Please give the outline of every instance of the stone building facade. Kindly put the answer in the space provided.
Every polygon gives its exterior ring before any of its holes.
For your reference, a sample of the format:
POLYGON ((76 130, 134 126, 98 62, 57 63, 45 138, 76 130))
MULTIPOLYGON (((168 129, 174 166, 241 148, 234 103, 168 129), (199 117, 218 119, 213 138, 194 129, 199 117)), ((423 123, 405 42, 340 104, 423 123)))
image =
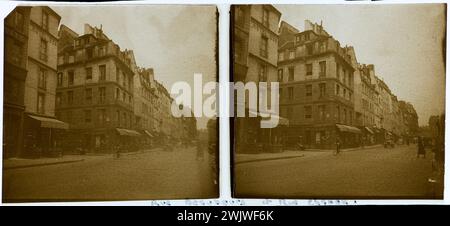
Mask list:
MULTIPOLYGON (((277 81, 277 60, 278 38, 278 25, 280 20, 281 14, 276 8, 270 5, 241 5, 233 7, 232 13, 233 19, 233 78, 235 82, 239 81, 244 83, 253 82, 257 83, 264 82, 268 83, 277 81)), ((246 97, 245 103, 239 102, 235 102, 235 110, 239 107, 245 108, 246 118, 235 118, 234 125, 235 131, 234 135, 237 151, 241 150, 247 150, 247 147, 253 146, 254 149, 260 149, 260 147, 254 147, 254 143, 272 143, 268 136, 270 131, 260 128, 260 117, 248 117, 251 112, 258 112, 258 109, 251 109, 248 104, 248 97, 246 97)))
POLYGON ((134 131, 134 76, 135 64, 132 50, 123 50, 103 33, 102 28, 92 27, 86 23, 84 34, 72 36, 75 32, 67 32, 62 28, 60 36, 74 40, 61 40, 61 43, 69 43, 58 51, 58 74, 56 100, 58 118, 70 124, 70 131, 66 139, 68 147, 79 147, 87 150, 104 151, 118 147, 130 149, 134 148, 130 138, 141 136, 138 132, 134 131))
POLYGON ((352 64, 352 47, 341 47, 339 42, 326 32, 321 25, 305 21, 305 30, 297 33, 278 48, 278 80, 280 84, 280 114, 289 120, 289 126, 286 136, 295 140, 300 136, 303 144, 307 147, 316 148, 330 148, 335 146, 335 142, 339 138, 344 147, 356 146, 360 130, 354 127, 354 73, 355 69, 352 64))

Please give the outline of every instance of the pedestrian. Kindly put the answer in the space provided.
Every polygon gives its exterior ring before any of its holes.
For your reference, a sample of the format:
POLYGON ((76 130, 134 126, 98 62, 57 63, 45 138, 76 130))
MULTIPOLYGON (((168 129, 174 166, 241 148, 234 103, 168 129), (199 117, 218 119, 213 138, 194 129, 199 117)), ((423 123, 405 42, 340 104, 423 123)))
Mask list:
POLYGON ((336 150, 335 155, 338 155, 340 153, 341 143, 340 138, 338 135, 336 138, 336 150))
POLYGON ((417 156, 418 159, 420 155, 422 155, 424 159, 426 157, 425 154, 425 150, 423 138, 419 136, 418 139, 417 145, 418 149, 417 156))

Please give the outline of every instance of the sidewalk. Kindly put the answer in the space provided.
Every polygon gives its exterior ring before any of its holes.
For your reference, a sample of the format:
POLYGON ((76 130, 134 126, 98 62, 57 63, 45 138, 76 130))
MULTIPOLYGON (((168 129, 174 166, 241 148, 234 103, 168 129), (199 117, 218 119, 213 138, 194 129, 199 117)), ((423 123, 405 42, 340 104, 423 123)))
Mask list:
MULTIPOLYGON (((364 148, 360 147, 350 148, 341 149, 341 152, 356 151, 369 150, 371 149, 383 147, 383 145, 381 144, 377 144, 375 145, 365 146, 364 148)), ((335 149, 306 149, 303 151, 320 152, 331 152, 337 150, 335 149)))
MULTIPOLYGON (((115 153, 87 153, 84 155, 65 155, 61 157, 47 158, 28 159, 22 158, 12 158, 3 160, 3 170, 14 169, 43 166, 52 165, 62 164, 73 163, 79 162, 87 160, 103 159, 110 158, 114 158, 115 153)), ((152 152, 160 150, 160 148, 154 148, 132 152, 125 152, 121 153, 122 157, 140 154, 145 153, 152 152)))
POLYGON ((283 151, 285 152, 275 153, 268 153, 248 154, 236 154, 235 160, 235 164, 250 162, 281 159, 294 158, 303 157, 305 154, 301 152, 303 151, 283 151))
POLYGON ((86 156, 76 155, 67 155, 67 156, 52 158, 45 158, 31 159, 15 158, 7 159, 3 160, 3 170, 13 169, 24 168, 39 166, 54 165, 59 164, 72 163, 84 161, 85 157, 86 156))
MULTIPOLYGON (((235 158, 235 162, 236 164, 243 163, 260 161, 271 160, 294 158, 305 157, 303 156, 307 155, 312 152, 331 152, 336 151, 333 149, 306 149, 302 151, 288 150, 286 150, 282 152, 278 153, 268 153, 246 154, 236 154, 235 158)), ((372 149, 382 147, 382 146, 383 145, 380 144, 376 145, 366 146, 363 148, 359 147, 353 148, 341 149, 342 152, 357 151, 369 150, 372 149)))

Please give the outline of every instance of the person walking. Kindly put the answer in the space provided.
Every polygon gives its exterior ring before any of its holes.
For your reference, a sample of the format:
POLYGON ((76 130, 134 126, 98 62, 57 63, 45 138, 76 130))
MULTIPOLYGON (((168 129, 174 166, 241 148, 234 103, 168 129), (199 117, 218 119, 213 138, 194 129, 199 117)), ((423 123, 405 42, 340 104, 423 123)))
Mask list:
POLYGON ((338 155, 340 152, 341 145, 341 141, 339 136, 337 136, 336 141, 336 148, 335 155, 338 155))
POLYGON ((422 155, 424 159, 426 157, 425 152, 424 142, 422 137, 419 136, 418 139, 417 145, 418 149, 417 156, 418 159, 420 155, 422 155))

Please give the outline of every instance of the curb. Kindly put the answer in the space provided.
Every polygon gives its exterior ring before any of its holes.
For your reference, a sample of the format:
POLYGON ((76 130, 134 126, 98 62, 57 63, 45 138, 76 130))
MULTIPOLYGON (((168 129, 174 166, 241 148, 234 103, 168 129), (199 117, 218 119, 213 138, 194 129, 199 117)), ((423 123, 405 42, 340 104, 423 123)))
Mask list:
POLYGON ((296 158, 304 157, 306 155, 302 154, 301 155, 293 156, 285 156, 281 157, 265 158, 255 159, 247 160, 235 161, 235 164, 247 163, 252 162, 264 161, 275 160, 285 159, 296 158))
POLYGON ((54 165, 65 164, 79 162, 84 161, 84 159, 80 159, 78 160, 72 160, 56 162, 48 163, 40 163, 25 165, 14 166, 6 167, 4 165, 3 170, 17 169, 26 168, 28 168, 42 166, 54 165))

